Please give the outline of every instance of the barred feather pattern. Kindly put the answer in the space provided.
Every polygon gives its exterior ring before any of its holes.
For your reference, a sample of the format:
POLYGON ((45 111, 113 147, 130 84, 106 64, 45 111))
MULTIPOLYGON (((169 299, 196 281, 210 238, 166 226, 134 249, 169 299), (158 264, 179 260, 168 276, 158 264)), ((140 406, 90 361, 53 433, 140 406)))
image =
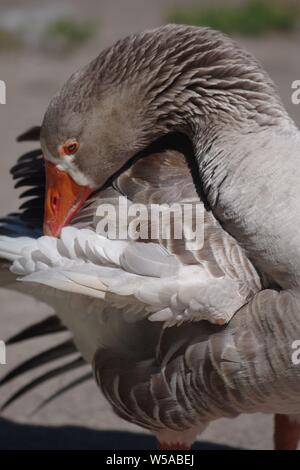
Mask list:
POLYGON ((264 412, 269 413, 298 413, 300 404, 299 368, 292 365, 291 358, 292 351, 291 342, 299 337, 300 332, 297 314, 299 307, 299 300, 288 294, 265 290, 258 294, 253 301, 241 310, 226 327, 219 327, 203 323, 199 324, 188 324, 163 330, 156 356, 142 361, 122 357, 112 350, 99 350, 94 359, 94 368, 97 381, 113 407, 114 411, 122 417, 148 429, 154 430, 159 439, 168 442, 180 442, 191 444, 199 432, 211 421, 220 417, 233 417, 240 413, 264 412), (277 337, 276 348, 273 342, 273 334, 277 337), (270 310, 270 299, 273 303, 270 310))
MULTIPOLYGON (((88 109, 90 99, 99 98, 105 91, 114 89, 133 94, 137 103, 143 104, 149 115, 154 108, 153 116, 162 124, 173 122, 178 125, 190 116, 189 125, 196 121, 196 117, 212 116, 216 114, 219 121, 223 111, 229 119, 233 118, 238 122, 244 115, 249 119, 255 119, 261 125, 274 123, 282 118, 290 120, 281 103, 272 80, 252 55, 240 47, 229 37, 219 32, 206 28, 178 25, 166 25, 166 26, 132 35, 118 41, 111 47, 105 50, 83 70, 75 73, 65 85, 65 92, 70 98, 70 89, 74 88, 74 93, 79 92, 83 99, 75 100, 66 99, 65 105, 71 107, 74 112, 83 112, 88 109), (92 81, 78 79, 96 75, 98 80, 92 81)), ((64 100, 64 90, 59 99, 64 100)))

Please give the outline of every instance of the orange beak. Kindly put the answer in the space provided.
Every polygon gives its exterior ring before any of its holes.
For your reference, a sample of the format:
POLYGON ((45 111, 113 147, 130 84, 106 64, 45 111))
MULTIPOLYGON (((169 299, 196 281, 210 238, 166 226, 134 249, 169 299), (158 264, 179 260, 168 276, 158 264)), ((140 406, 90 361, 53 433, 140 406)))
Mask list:
POLYGON ((92 192, 91 188, 87 186, 80 186, 65 172, 60 170, 52 163, 45 161, 46 185, 46 191, 44 217, 44 234, 57 237, 60 235, 61 229, 71 221, 78 212, 88 197, 92 192))

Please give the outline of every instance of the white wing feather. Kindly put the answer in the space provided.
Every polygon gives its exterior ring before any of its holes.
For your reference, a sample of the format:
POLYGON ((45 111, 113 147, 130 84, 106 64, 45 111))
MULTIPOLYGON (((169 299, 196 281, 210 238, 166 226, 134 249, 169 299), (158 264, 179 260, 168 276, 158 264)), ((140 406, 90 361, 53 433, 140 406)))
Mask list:
POLYGON ((9 254, 9 259, 13 261, 11 271, 20 277, 22 281, 38 283, 58 289, 104 300, 108 294, 114 294, 113 306, 132 304, 134 298, 142 318, 146 312, 152 312, 150 319, 154 321, 166 321, 170 324, 176 322, 205 319, 215 323, 223 323, 229 321, 232 316, 248 300, 242 292, 240 282, 225 275, 218 277, 211 273, 205 263, 197 265, 183 265, 163 247, 154 243, 138 243, 123 241, 110 240, 89 230, 82 230, 72 227, 65 227, 59 240, 45 235, 37 240, 24 239, 15 245, 15 240, 7 237, 0 237, 0 252, 9 254))

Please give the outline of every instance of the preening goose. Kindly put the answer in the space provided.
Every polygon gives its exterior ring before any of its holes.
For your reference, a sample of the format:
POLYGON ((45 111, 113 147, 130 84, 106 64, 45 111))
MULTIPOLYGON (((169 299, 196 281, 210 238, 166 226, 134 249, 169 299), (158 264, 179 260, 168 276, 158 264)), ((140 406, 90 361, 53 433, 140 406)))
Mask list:
MULTIPOLYGON (((162 326, 149 322, 147 318, 180 324, 202 314, 212 321, 214 312, 211 308, 219 303, 221 309, 227 303, 235 311, 261 289, 261 281, 255 270, 235 240, 222 229, 211 213, 204 210, 204 245, 194 251, 188 247, 184 238, 170 239, 158 238, 147 244, 141 240, 134 242, 108 240, 95 233, 98 220, 96 209, 109 202, 114 206, 118 206, 120 196, 125 194, 132 201, 146 204, 170 202, 200 204, 183 155, 172 149, 147 156, 147 166, 143 160, 139 160, 114 180, 113 186, 98 192, 89 199, 73 222, 74 227, 64 228, 60 239, 50 237, 30 238, 21 236, 17 239, 0 237, 0 254, 13 261, 12 272, 23 277, 23 281, 32 283, 32 288, 24 283, 11 284, 11 288, 31 293, 39 299, 49 303, 58 313, 63 322, 72 332, 77 347, 89 363, 95 358, 95 373, 102 369, 98 365, 99 356, 106 357, 108 351, 118 358, 116 363, 121 369, 125 359, 136 374, 134 364, 152 364, 166 348, 160 349, 160 335, 164 335, 162 326), (182 308, 186 299, 192 306, 196 299, 202 303, 187 313, 182 308), (181 306, 176 298, 177 291, 181 296, 181 306), (181 269, 184 277, 179 275, 181 269)), ((23 232, 35 223, 36 209, 41 206, 40 188, 28 190, 39 197, 24 204, 26 213, 21 214, 22 222, 18 224, 18 216, 3 220, 2 229, 15 234, 17 227, 23 232)), ((21 160, 13 170, 14 176, 20 179, 18 184, 38 182, 41 187, 44 181, 40 157, 31 161, 29 153, 28 159, 21 160)), ((207 420, 198 423, 193 432, 183 433, 179 442, 172 442, 173 433, 168 437, 159 431, 161 424, 158 417, 153 417, 147 425, 163 442, 163 447, 186 447, 207 424, 207 420)), ((168 348, 168 355, 174 355, 178 347, 193 339, 191 334, 180 336, 181 327, 176 327, 176 334, 168 348)), ((51 349, 49 354, 39 356, 4 378, 4 382, 53 356, 51 349)), ((110 390, 112 378, 115 385, 119 374, 113 365, 110 380, 101 382, 104 393, 114 405, 115 396, 110 390)), ((61 355, 74 352, 69 342, 66 347, 58 349, 61 355)), ((124 406, 118 402, 116 411, 124 417, 124 406)), ((9 400, 8 404, 30 387, 26 386, 9 400)), ((70 365, 81 366, 80 360, 76 359, 70 365)), ((143 411, 137 409, 136 420, 143 411)), ((183 416, 177 425, 181 430, 183 416)), ((55 358, 59 355, 54 347, 55 358)), ((139 387, 144 384, 139 378, 139 387)))
MULTIPOLYGON (((97 381, 119 415, 154 431, 165 448, 190 446, 198 433, 212 420, 245 412, 263 411, 286 415, 299 413, 300 370, 291 362, 292 344, 300 335, 298 274, 300 261, 297 234, 290 231, 299 222, 297 185, 300 176, 296 158, 299 142, 298 130, 285 112, 270 78, 251 56, 222 34, 206 29, 181 26, 168 26, 122 39, 82 70, 74 74, 50 104, 42 125, 41 142, 46 164, 46 192, 44 232, 61 238, 44 237, 39 240, 0 238, 0 256, 13 262, 12 271, 27 281, 51 286, 53 290, 33 287, 34 294, 55 305, 57 313, 73 334, 77 346, 88 361, 92 361, 97 381), (114 198, 115 192, 128 193, 130 199, 149 203, 152 197, 183 202, 186 197, 196 201, 194 186, 206 207, 203 250, 191 250, 186 240, 168 243, 159 237, 150 243, 110 240, 90 230, 63 227, 72 222, 93 228, 95 207, 101 198, 114 198), (201 322, 184 323, 184 320, 228 321, 238 311, 228 324, 222 327, 201 322), (154 320, 180 324, 172 328, 164 328, 154 320), (181 162, 183 154, 189 166, 191 177, 181 162), (174 192, 172 178, 182 180, 174 192)), ((276 421, 276 447, 295 448, 299 437, 299 426, 280 414, 276 421), (291 427, 286 436, 284 426, 291 427)))

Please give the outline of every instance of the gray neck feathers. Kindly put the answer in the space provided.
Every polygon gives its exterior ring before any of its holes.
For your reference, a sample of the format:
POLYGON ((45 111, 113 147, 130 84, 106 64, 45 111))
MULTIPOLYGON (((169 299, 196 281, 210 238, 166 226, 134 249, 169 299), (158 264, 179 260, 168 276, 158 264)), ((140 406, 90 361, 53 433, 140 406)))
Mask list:
POLYGON ((288 118, 282 106, 274 85, 268 75, 251 55, 237 46, 230 38, 218 32, 209 29, 184 26, 168 25, 157 29, 129 36, 104 51, 81 72, 77 72, 67 83, 65 89, 68 97, 73 86, 75 95, 84 98, 65 105, 86 108, 108 93, 127 94, 137 112, 147 116, 146 123, 150 120, 161 128, 181 130, 194 133, 199 127, 213 126, 228 123, 239 125, 245 121, 252 125, 261 126, 273 125, 284 119, 288 118))

